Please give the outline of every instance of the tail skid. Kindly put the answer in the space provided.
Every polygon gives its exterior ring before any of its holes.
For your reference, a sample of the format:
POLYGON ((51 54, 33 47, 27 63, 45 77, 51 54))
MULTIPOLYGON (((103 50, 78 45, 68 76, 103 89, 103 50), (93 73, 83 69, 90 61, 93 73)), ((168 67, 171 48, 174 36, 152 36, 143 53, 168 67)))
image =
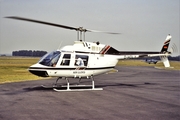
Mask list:
POLYGON ((170 67, 170 64, 168 59, 167 56, 161 56, 160 58, 163 63, 165 67, 170 67))

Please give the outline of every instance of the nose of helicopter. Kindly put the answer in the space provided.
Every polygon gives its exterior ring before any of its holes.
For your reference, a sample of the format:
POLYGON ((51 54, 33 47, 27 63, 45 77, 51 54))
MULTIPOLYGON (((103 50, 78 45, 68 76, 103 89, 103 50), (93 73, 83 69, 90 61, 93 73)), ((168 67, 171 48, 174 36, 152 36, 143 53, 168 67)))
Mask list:
POLYGON ((31 66, 30 66, 28 70, 29 72, 37 76, 44 77, 48 77, 49 76, 47 72, 43 66, 39 64, 35 64, 31 66))
POLYGON ((48 77, 48 75, 46 71, 40 70, 35 70, 29 69, 29 72, 40 77, 48 77))

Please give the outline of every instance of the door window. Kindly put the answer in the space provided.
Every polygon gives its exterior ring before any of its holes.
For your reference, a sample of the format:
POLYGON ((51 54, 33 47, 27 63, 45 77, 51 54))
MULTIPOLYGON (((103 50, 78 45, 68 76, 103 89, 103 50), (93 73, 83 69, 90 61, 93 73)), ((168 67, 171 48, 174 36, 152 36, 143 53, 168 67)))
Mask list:
POLYGON ((87 66, 88 63, 88 59, 89 57, 85 55, 76 55, 75 60, 75 66, 87 66))
POLYGON ((68 66, 70 63, 71 54, 64 54, 63 58, 62 59, 61 65, 63 65, 68 66))

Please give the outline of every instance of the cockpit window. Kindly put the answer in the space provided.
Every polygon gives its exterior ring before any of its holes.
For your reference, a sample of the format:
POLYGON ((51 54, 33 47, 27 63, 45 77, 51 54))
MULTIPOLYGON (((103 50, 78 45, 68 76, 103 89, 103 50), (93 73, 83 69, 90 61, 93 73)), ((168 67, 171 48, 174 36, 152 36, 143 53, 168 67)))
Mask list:
POLYGON ((50 53, 48 53, 43 57, 42 58, 39 62, 39 64, 41 64, 47 66, 55 66, 57 63, 60 57, 61 53, 60 51, 54 51, 50 53))

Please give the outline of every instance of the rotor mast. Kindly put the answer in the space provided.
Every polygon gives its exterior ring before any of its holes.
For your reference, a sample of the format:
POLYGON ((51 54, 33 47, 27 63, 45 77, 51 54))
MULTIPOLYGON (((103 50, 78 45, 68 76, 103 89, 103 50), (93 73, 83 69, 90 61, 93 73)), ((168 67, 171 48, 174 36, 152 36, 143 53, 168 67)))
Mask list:
POLYGON ((77 28, 76 32, 77 30, 77 40, 82 41, 80 40, 85 41, 85 32, 88 30, 84 29, 82 28, 84 27, 81 27, 77 28))

